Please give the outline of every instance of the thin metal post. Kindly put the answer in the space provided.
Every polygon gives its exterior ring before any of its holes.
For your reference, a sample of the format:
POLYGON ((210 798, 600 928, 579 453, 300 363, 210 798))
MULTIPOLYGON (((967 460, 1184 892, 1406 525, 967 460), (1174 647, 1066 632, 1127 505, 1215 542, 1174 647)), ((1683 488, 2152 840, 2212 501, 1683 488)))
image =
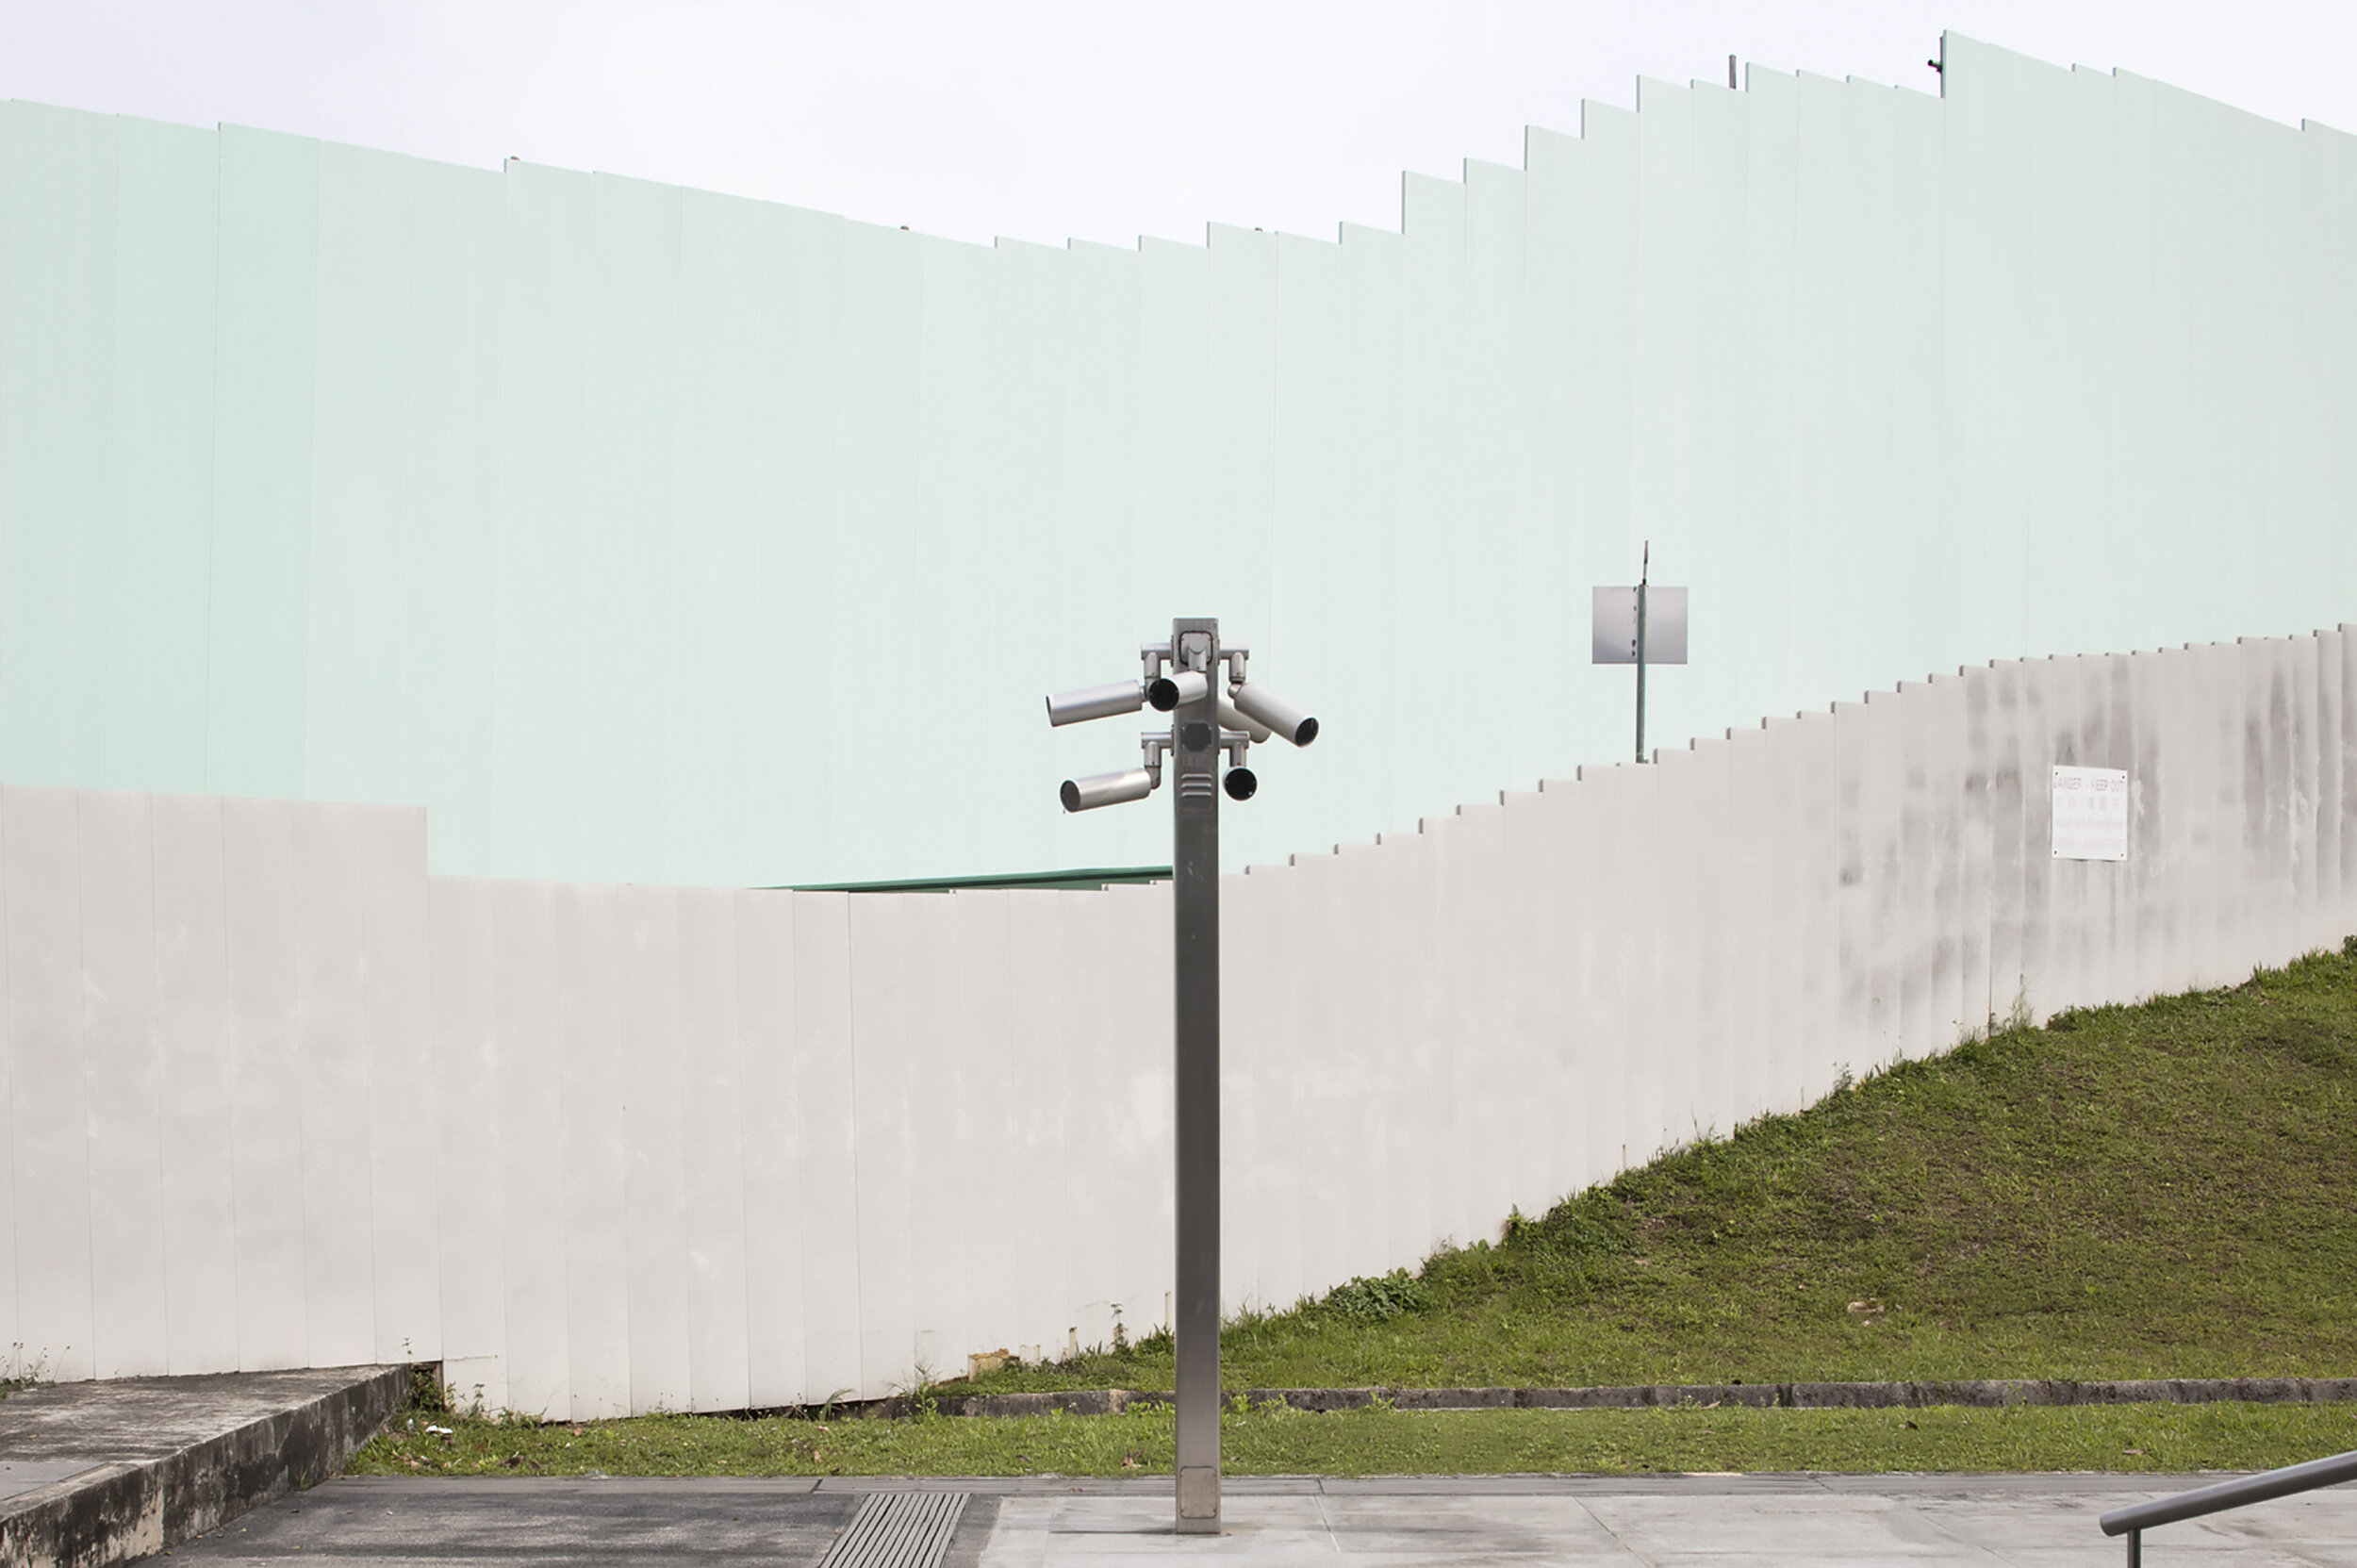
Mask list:
POLYGON ((1170 762, 1175 777, 1173 867, 1176 1122, 1176 1304, 1173 1326, 1176 1363, 1176 1527, 1178 1533, 1218 1533, 1220 1527, 1220 995, 1218 879, 1218 698, 1222 693, 1215 619, 1174 620, 1171 657, 1175 670, 1201 670, 1213 675, 1203 696, 1174 710, 1170 762))
POLYGON ((2140 1529, 2132 1529, 2126 1535, 2126 1560, 2127 1568, 2140 1568, 2141 1560, 2140 1529))
POLYGON ((1730 90, 1739 90, 1737 63, 1737 55, 1731 54, 1728 58, 1728 86, 1730 90))
POLYGON ((1636 762, 1642 765, 1646 760, 1644 738, 1644 719, 1646 652, 1647 591, 1649 573, 1649 541, 1646 541, 1637 593, 1636 683, 1636 762))

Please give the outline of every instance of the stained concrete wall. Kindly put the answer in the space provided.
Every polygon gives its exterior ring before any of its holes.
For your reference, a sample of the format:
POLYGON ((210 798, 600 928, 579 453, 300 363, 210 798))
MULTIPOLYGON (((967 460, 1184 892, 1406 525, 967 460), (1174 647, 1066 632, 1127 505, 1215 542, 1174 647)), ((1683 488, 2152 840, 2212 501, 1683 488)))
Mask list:
POLYGON ((1336 242, 1213 225, 1205 245, 977 247, 772 205, 525 164, 473 171, 237 127, 196 130, 14 104, 0 106, 0 779, 18 784, 426 805, 434 869, 453 874, 749 886, 1168 862, 1166 828, 1149 810, 1062 817, 1054 785, 1136 757, 1119 726, 1049 734, 1039 694, 1118 677, 1175 615, 1217 615, 1268 681, 1327 720, 1317 756, 1272 761, 1262 795, 1228 825, 1229 867, 1397 829, 1493 788, 1628 754, 1630 673, 1585 664, 1590 587, 1631 581, 1645 538, 1661 581, 1691 586, 1693 662, 1652 682, 1652 734, 1668 741, 1848 697, 1901 669, 2304 630, 2349 615, 2357 338, 2357 165, 2341 133, 2275 125, 2146 79, 2052 67, 1951 37, 1944 97, 1753 67, 1745 91, 1642 82, 1638 111, 1589 105, 1577 137, 1533 129, 1523 170, 1470 163, 1461 181, 1409 176, 1399 234, 1345 225, 1336 242))
MULTIPOLYGON (((462 1392, 536 1414, 733 1409, 883 1394, 998 1345, 1051 1354, 1162 1323, 1171 1273, 1167 890, 849 896, 430 877, 422 811, 7 786, 0 790, 0 1343, 57 1378, 444 1359, 462 1392)), ((1477 1238, 1660 1150, 1812 1101, 1847 1073, 1942 1050, 1998 1018, 2228 982, 2357 929, 2357 644, 2346 629, 2309 636, 1972 668, 1427 818, 1419 830, 1225 878, 1227 1300, 1272 1306, 1477 1238), (2054 763, 2125 768, 2134 787, 2125 863, 2053 860, 2049 780, 2054 763)))

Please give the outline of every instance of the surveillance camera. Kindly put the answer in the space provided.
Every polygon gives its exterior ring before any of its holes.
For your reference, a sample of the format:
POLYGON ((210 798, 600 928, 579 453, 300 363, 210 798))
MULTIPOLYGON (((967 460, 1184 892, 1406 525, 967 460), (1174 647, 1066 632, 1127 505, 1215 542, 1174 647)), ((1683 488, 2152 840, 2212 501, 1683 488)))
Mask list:
POLYGON ((1244 716, 1226 696, 1218 700, 1217 714, 1222 730, 1244 733, 1253 744, 1264 743, 1272 737, 1273 733, 1268 727, 1244 716))
POLYGON ((1210 676, 1203 671, 1186 670, 1171 675, 1155 678, 1146 687, 1146 698, 1157 712, 1169 713, 1183 703, 1198 701, 1211 689, 1210 676))
POLYGON ((1319 722, 1261 686, 1245 682, 1237 685, 1230 694, 1233 704, 1243 716, 1270 730, 1297 747, 1306 747, 1315 739, 1319 731, 1319 722))
POLYGON ((1062 802, 1066 813, 1074 813, 1146 798, 1156 785, 1153 774, 1146 767, 1064 781, 1061 788, 1062 802))
POLYGON ((1257 777, 1248 767, 1238 767, 1229 769, 1224 777, 1223 787, 1229 798, 1239 802, 1250 800, 1257 791, 1257 777))
POLYGON ((1137 681, 1122 681, 1094 687, 1052 695, 1046 700, 1050 725, 1057 726, 1134 712, 1143 704, 1146 693, 1144 685, 1137 681))

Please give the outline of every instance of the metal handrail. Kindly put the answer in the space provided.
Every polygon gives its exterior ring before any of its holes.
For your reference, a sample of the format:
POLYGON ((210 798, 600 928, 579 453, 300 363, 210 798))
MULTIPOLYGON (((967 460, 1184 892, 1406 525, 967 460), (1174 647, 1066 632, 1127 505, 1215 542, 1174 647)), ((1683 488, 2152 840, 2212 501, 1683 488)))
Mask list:
POLYGON ((2141 1530, 2323 1487, 2357 1478, 2357 1450, 2222 1482, 2187 1493, 2132 1505, 2101 1515, 2100 1527, 2107 1536, 2127 1535, 2126 1561, 2130 1568, 2141 1568, 2141 1530))

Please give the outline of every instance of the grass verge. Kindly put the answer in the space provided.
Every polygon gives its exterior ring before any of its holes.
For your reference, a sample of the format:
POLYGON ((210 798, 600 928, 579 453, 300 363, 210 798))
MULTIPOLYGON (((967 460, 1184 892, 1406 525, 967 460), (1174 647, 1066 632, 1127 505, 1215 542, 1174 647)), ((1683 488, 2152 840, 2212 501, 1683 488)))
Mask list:
MULTIPOLYGON (((1405 1411, 1373 1410, 1318 1414, 1274 1409, 1229 1412, 1223 1420, 1223 1466, 1228 1474, 1651 1473, 1761 1471, 1968 1472, 2086 1470, 2173 1473, 2268 1468, 2357 1447, 2357 1406, 2205 1405, 1841 1411, 1722 1410, 1405 1411)), ((1173 1420, 1165 1410, 1110 1416, 1014 1418, 802 1419, 656 1416, 574 1426, 422 1416, 378 1438, 353 1459, 351 1473, 370 1475, 1168 1475, 1173 1463, 1173 1420)))

